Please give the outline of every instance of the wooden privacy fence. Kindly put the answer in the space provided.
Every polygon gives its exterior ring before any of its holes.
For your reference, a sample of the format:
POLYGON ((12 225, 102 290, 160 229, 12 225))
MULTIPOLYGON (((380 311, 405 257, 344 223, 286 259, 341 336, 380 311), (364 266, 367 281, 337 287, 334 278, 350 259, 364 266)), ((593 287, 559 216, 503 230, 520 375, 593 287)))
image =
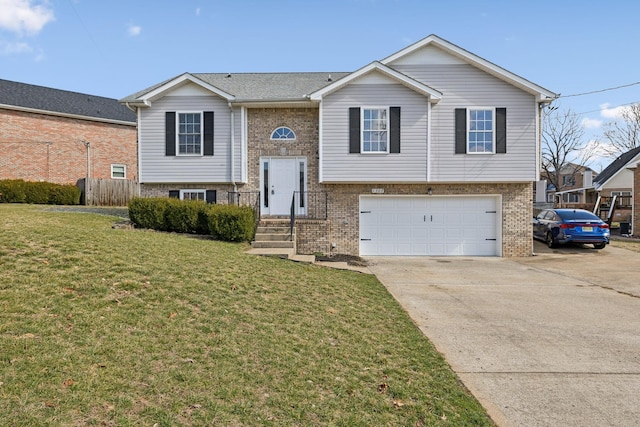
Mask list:
POLYGON ((80 179, 77 184, 82 192, 82 200, 85 206, 127 206, 132 197, 138 196, 138 186, 136 181, 119 179, 80 179))

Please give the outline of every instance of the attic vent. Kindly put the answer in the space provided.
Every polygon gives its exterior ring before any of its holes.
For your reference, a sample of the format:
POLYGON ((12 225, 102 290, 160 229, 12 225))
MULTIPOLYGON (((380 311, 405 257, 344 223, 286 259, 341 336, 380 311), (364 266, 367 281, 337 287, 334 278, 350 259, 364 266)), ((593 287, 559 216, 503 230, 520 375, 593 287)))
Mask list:
POLYGON ((228 73, 226 76, 226 78, 231 78, 231 73, 228 73))
POLYGON ((330 74, 329 75, 329 76, 327 80, 329 82, 333 81, 332 80, 332 78, 330 74))

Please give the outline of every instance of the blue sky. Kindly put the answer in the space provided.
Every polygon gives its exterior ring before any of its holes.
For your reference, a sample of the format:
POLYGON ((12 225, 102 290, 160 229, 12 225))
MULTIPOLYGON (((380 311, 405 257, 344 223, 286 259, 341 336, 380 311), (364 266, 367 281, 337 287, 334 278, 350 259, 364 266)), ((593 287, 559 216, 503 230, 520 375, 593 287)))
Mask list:
MULTIPOLYGON (((32 84, 114 98, 120 98, 184 72, 354 71, 374 60, 381 59, 431 34, 435 34, 554 92, 570 95, 628 85, 640 81, 639 26, 640 3, 632 0, 607 2, 586 0, 578 1, 546 0, 528 1, 340 0, 213 0, 153 1, 131 0, 0 0, 0 78, 32 84)), ((621 106, 640 101, 640 84, 596 94, 558 99, 560 108, 570 108, 579 115, 589 139, 598 139, 603 123, 616 118, 621 106)))

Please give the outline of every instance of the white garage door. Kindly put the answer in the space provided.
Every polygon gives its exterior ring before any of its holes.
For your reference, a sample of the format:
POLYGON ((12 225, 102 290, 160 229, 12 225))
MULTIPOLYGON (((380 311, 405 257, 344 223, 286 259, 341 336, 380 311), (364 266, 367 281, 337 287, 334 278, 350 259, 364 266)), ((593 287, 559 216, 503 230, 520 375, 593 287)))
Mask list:
POLYGON ((501 256, 499 232, 501 214, 497 196, 453 196, 449 197, 427 196, 360 196, 360 255, 434 255, 501 256))

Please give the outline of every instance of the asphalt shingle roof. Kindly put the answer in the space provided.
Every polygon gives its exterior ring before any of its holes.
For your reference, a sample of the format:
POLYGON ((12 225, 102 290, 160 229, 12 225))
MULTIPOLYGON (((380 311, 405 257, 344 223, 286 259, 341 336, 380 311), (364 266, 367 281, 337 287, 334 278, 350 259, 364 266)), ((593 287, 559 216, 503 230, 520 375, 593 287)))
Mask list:
POLYGON ((594 184, 602 185, 617 173, 620 169, 624 167, 635 157, 640 153, 640 146, 626 152, 621 155, 604 169, 594 180, 594 184))
MULTIPOLYGON (((294 73, 192 73, 191 75, 221 90, 234 96, 237 100, 246 101, 250 100, 261 101, 304 100, 305 96, 330 84, 351 73, 343 72, 298 72, 294 73)), ((120 102, 131 102, 139 98, 174 79, 172 78, 124 98, 120 102)))
POLYGON ((136 119, 135 113, 114 99, 27 84, 0 79, 0 104, 46 111, 56 113, 68 114, 87 117, 135 123, 136 119))

